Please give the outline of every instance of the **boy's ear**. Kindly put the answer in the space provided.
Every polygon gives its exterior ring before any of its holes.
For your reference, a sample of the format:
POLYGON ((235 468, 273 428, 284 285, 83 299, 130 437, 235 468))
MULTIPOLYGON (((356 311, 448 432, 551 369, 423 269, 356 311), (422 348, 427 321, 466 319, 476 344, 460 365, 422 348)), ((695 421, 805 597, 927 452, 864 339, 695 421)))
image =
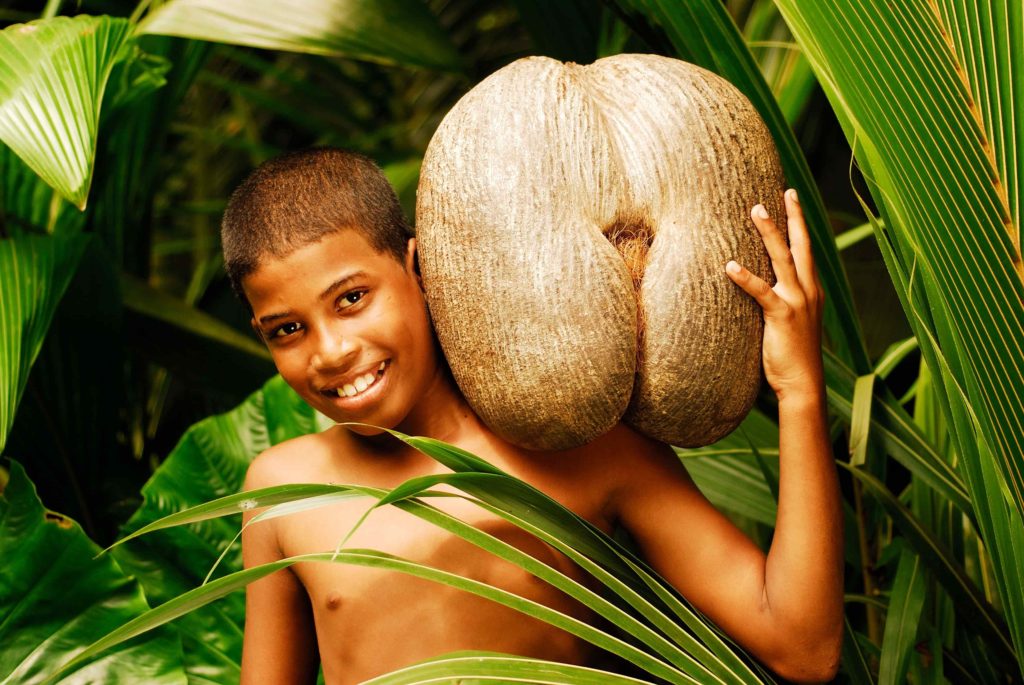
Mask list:
POLYGON ((418 260, 418 255, 416 238, 410 238, 407 244, 407 248, 405 260, 405 267, 407 271, 414 274, 422 292, 423 286, 418 260))

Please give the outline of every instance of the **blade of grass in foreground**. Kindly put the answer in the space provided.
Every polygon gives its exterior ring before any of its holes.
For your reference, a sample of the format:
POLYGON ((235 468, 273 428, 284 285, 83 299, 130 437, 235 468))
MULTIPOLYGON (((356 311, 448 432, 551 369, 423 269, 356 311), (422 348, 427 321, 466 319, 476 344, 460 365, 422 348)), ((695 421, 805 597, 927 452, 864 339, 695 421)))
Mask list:
POLYGON ((261 518, 278 516, 335 501, 347 490, 379 498, 382 504, 392 503, 452 532, 538 576, 586 604, 693 677, 708 681, 751 683, 759 681, 723 641, 667 589, 651 594, 652 576, 638 577, 639 566, 630 561, 627 553, 587 523, 530 486, 511 477, 464 450, 436 441, 399 436, 462 473, 412 479, 390 493, 372 488, 332 485, 310 486, 284 486, 239 494, 171 515, 148 526, 145 530, 155 530, 172 525, 276 503, 273 507, 250 520, 250 525, 261 518), (445 482, 490 500, 477 503, 552 545, 599 579, 655 625, 664 634, 672 638, 671 643, 612 604, 530 556, 441 511, 407 498, 415 496, 455 496, 425 489, 445 482), (711 651, 655 607, 658 603, 666 606, 711 645, 711 651), (631 581, 627 584, 573 547, 595 550, 604 563, 621 569, 631 581))
MULTIPOLYGON (((512 546, 442 511, 409 498, 416 496, 464 496, 446 492, 432 492, 426 488, 443 483, 459 486, 476 484, 483 491, 500 491, 495 480, 515 482, 511 477, 494 473, 461 473, 423 477, 411 480, 392 492, 369 487, 334 485, 300 485, 278 486, 227 497, 162 518, 128 537, 134 537, 143 533, 214 517, 230 515, 259 506, 274 505, 250 520, 246 525, 253 525, 259 521, 335 503, 341 498, 370 496, 381 499, 377 506, 390 503, 457 535, 495 555, 513 563, 583 603, 658 653, 685 672, 703 679, 718 679, 687 652, 719 663, 717 671, 728 676, 728 670, 704 647, 617 579, 558 539, 548 537, 535 527, 522 522, 516 524, 554 544, 626 600, 665 633, 674 637, 674 644, 628 614, 582 585, 512 546)), ((501 509, 476 502, 501 516, 501 509)), ((734 656, 734 664, 741 664, 734 656)))
MULTIPOLYGON (((482 534, 471 526, 438 511, 431 515, 413 512, 481 547, 514 563, 580 600, 625 631, 642 640, 688 674, 704 678, 721 678, 728 682, 756 682, 756 678, 735 654, 721 643, 696 615, 686 608, 672 607, 678 603, 665 588, 659 588, 663 594, 644 595, 588 557, 576 550, 580 535, 587 535, 590 531, 547 531, 545 524, 547 517, 534 515, 524 518, 512 514, 501 505, 473 499, 476 504, 514 524, 555 548, 602 583, 660 630, 684 651, 665 652, 661 643, 651 641, 647 627, 637 623, 642 631, 630 625, 635 619, 619 616, 617 608, 598 597, 582 597, 563 581, 570 580, 564 577, 551 579, 546 574, 531 567, 538 562, 497 540, 506 549, 477 541, 482 534), (659 600, 709 645, 711 649, 686 631, 657 606, 659 600), (451 520, 438 520, 439 515, 451 520), (515 553, 519 558, 512 558, 509 553, 515 553), (746 680, 736 674, 746 674, 746 680)), ((453 485, 465 491, 484 493, 498 503, 508 502, 508 492, 518 490, 523 485, 514 478, 495 474, 461 473, 424 477, 422 487, 442 482, 453 485)), ((621 553, 616 554, 648 587, 660 581, 644 578, 643 571, 621 553)), ((533 493, 517 493, 528 501, 533 493)), ((396 506, 404 507, 407 502, 396 502, 396 506)), ((541 509, 544 503, 538 502, 535 506, 541 509)))
POLYGON ((480 652, 476 653, 459 653, 421 663, 366 681, 363 685, 409 685, 438 682, 449 682, 453 678, 472 678, 475 682, 486 683, 526 682, 547 685, 649 685, 649 681, 643 681, 630 677, 578 666, 492 653, 480 652))
POLYGON ((676 684, 699 682, 626 642, 578 620, 538 603, 476 581, 374 550, 357 550, 353 549, 334 554, 329 552, 301 555, 266 564, 222 577, 171 600, 137 617, 88 647, 62 666, 46 682, 55 682, 82 662, 113 646, 181 616, 265 576, 299 562, 324 562, 349 564, 397 571, 470 592, 549 623, 635 664, 655 676, 676 684))

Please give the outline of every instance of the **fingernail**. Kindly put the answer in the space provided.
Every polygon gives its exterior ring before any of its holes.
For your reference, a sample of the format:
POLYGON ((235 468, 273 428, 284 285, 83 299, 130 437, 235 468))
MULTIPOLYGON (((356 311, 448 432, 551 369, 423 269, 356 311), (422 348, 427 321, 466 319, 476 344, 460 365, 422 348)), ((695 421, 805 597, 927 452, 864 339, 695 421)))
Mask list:
POLYGON ((765 207, 759 204, 759 205, 755 206, 754 211, 755 215, 759 218, 764 219, 768 219, 769 215, 765 207))
POLYGON ((799 202, 797 191, 792 188, 788 190, 788 194, 792 202, 799 202))
POLYGON ((741 267, 737 262, 733 261, 729 261, 726 266, 727 271, 732 273, 737 274, 741 271, 741 267))

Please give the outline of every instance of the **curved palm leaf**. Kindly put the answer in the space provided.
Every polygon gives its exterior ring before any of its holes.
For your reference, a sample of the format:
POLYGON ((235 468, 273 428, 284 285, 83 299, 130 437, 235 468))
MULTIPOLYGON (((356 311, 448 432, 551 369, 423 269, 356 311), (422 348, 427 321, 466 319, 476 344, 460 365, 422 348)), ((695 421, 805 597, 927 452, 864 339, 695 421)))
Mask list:
POLYGON ((370 3, 352 0, 171 0, 147 17, 138 28, 140 33, 162 34, 257 47, 329 55, 340 55, 381 62, 402 64, 452 71, 461 70, 460 59, 451 42, 425 4, 416 0, 386 0, 370 3))
POLYGON ((779 7, 812 64, 856 154, 886 225, 875 229, 879 244, 936 385, 986 546, 991 554, 1016 649, 1024 649, 1024 604, 1018 587, 1024 564, 1018 548, 1024 540, 1024 392, 1024 286, 1020 247, 1021 201, 1019 183, 1024 114, 1024 78, 1017 66, 1024 62, 1024 11, 1019 2, 960 3, 943 1, 892 4, 879 0, 856 3, 807 3, 779 0, 779 7))
POLYGON ((123 18, 80 16, 73 18, 59 17, 10 26, 0 32, 0 139, 19 155, 33 170, 66 199, 80 208, 85 207, 93 169, 100 107, 112 66, 124 54, 123 49, 129 39, 129 24, 123 18))
MULTIPOLYGON (((643 649, 572 624, 604 646, 670 680, 685 676, 739 683, 759 683, 759 679, 723 639, 636 560, 581 519, 526 484, 516 481, 473 455, 436 441, 400 436, 459 473, 413 480, 390 492, 336 485, 288 486, 235 494, 248 461, 272 442, 314 429, 313 414, 277 376, 232 414, 210 418, 192 429, 146 488, 146 504, 131 524, 145 526, 119 543, 113 554, 141 577, 145 586, 154 588, 153 600, 163 604, 109 638, 127 639, 140 631, 203 607, 185 618, 186 632, 212 639, 218 626, 235 641, 238 633, 224 629, 224 621, 241 621, 241 607, 237 601, 218 607, 205 605, 263 574, 256 568, 220 578, 178 597, 172 597, 195 585, 236 530, 228 520, 211 520, 257 506, 273 506, 251 521, 300 511, 359 493, 391 502, 537 575, 597 609, 643 649), (470 495, 480 505, 540 537, 594 575, 636 612, 637 618, 511 546, 415 499, 440 494, 427 489, 439 482, 449 482, 470 495), (179 512, 184 503, 201 501, 217 491, 225 497, 179 512), (202 555, 180 553, 182 549, 205 550, 202 555), (197 482, 215 485, 197 490, 197 482), (680 627, 689 624, 692 634, 680 627)), ((214 655, 188 656, 191 671, 214 655)), ((225 651, 213 646, 227 659, 237 659, 237 642, 225 651)), ((226 568, 239 568, 236 550, 227 553, 226 568)), ((410 572, 432 574, 433 570, 405 565, 410 572)), ((85 654, 114 644, 106 639, 85 654)), ((444 577, 447 582, 464 583, 461 579, 444 577)), ((518 605, 519 599, 504 597, 505 601, 518 605)))

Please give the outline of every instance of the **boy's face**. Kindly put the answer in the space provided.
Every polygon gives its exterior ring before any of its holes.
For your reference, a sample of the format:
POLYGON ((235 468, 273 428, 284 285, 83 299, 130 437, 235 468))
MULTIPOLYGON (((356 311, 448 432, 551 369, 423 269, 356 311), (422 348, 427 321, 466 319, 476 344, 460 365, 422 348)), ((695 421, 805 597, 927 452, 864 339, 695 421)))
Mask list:
MULTIPOLYGON (((265 257, 256 271, 243 279, 242 285, 254 313, 252 324, 264 340, 283 379, 313 407, 337 422, 354 421, 390 428, 397 427, 426 392, 439 367, 421 286, 413 267, 415 240, 411 238, 403 265, 389 254, 376 251, 358 231, 345 229, 325 236, 321 241, 304 246, 282 258, 265 257)), ((379 432, 353 426, 353 430, 365 435, 379 432)))

